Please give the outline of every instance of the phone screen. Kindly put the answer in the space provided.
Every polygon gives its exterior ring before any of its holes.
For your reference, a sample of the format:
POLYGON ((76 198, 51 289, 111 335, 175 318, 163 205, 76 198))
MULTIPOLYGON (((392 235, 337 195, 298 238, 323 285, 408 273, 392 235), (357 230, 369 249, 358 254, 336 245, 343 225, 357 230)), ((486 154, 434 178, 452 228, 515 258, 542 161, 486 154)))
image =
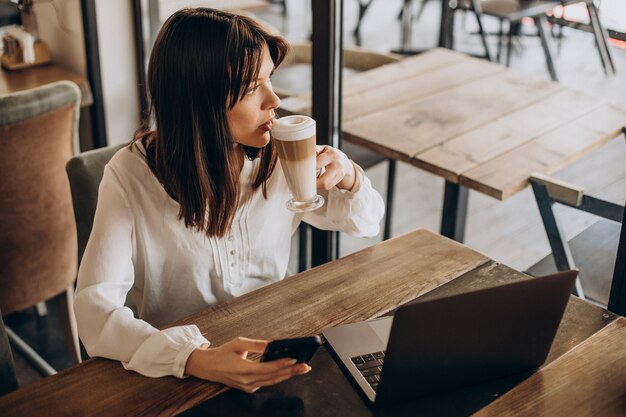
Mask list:
POLYGON ((311 336, 309 337, 275 340, 269 343, 261 359, 262 362, 266 362, 283 358, 293 358, 299 363, 309 363, 314 354, 321 343, 319 336, 311 336))

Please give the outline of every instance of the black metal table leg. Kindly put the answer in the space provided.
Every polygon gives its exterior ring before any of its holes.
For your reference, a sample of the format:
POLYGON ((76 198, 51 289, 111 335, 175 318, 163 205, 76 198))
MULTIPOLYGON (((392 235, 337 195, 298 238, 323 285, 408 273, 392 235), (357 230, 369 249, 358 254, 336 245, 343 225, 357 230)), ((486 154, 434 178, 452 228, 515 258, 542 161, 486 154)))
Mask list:
POLYGON ((395 184, 396 161, 389 158, 388 174, 387 188, 386 201, 387 205, 386 209, 384 227, 383 236, 383 240, 390 239, 393 205, 393 200, 395 184))
POLYGON ((440 234, 460 242, 464 242, 465 227, 469 193, 469 189, 458 184, 446 180, 445 185, 440 234))
POLYGON ((308 250, 309 234, 308 232, 309 228, 308 224, 302 222, 299 226, 298 230, 299 234, 298 257, 298 272, 302 272, 307 269, 308 263, 308 250))

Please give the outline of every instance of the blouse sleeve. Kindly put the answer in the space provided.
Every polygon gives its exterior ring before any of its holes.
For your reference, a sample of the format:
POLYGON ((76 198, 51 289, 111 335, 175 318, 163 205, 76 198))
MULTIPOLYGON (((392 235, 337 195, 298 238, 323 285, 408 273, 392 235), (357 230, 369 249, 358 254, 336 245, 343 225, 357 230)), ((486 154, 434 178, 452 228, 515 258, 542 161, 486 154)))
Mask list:
POLYGON ((144 321, 134 317, 133 311, 124 305, 127 295, 134 283, 134 271, 132 259, 133 247, 132 239, 134 223, 127 197, 114 170, 107 164, 99 190, 98 202, 91 234, 80 266, 75 301, 75 309, 80 337, 89 355, 98 356, 121 361, 125 368, 150 377, 172 375, 182 378, 188 357, 195 348, 208 342, 195 325, 174 327, 160 331, 144 321))
POLYGON ((356 179, 352 190, 344 190, 334 187, 327 192, 323 193, 326 203, 319 209, 305 214, 302 220, 322 230, 337 230, 356 237, 370 237, 379 234, 380 222, 384 214, 385 207, 381 196, 371 185, 370 181, 365 175, 361 167, 352 162, 355 169, 356 179))

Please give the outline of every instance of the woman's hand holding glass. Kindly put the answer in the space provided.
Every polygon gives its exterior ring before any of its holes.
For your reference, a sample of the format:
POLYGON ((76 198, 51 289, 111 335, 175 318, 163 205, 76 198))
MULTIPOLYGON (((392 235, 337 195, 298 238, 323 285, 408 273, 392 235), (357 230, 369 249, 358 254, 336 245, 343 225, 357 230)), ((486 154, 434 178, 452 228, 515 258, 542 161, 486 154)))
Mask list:
POLYGON ((322 189, 329 190, 335 186, 341 189, 350 190, 353 188, 356 180, 356 174, 354 166, 348 157, 341 151, 329 146, 326 145, 322 146, 316 146, 316 168, 319 172, 317 180, 317 188, 322 189))
POLYGON ((248 353, 253 352, 263 353, 269 341, 250 339, 239 337, 216 348, 210 348, 206 344, 194 350, 188 358, 185 369, 185 375, 192 376, 221 383, 226 385, 252 394, 261 387, 277 384, 294 376, 304 374, 310 371, 311 367, 303 363, 298 363, 293 359, 281 359, 269 362, 257 362, 247 359, 248 353))

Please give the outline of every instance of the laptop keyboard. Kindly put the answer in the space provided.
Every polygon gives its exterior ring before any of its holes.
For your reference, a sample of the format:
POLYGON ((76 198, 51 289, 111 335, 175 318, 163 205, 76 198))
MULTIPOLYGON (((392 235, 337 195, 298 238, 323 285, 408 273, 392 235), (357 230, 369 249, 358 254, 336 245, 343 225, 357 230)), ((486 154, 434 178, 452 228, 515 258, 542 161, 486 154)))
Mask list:
POLYGON ((380 375, 382 370, 382 366, 384 362, 385 350, 373 353, 352 357, 351 360, 372 388, 376 391, 380 380, 380 375))

